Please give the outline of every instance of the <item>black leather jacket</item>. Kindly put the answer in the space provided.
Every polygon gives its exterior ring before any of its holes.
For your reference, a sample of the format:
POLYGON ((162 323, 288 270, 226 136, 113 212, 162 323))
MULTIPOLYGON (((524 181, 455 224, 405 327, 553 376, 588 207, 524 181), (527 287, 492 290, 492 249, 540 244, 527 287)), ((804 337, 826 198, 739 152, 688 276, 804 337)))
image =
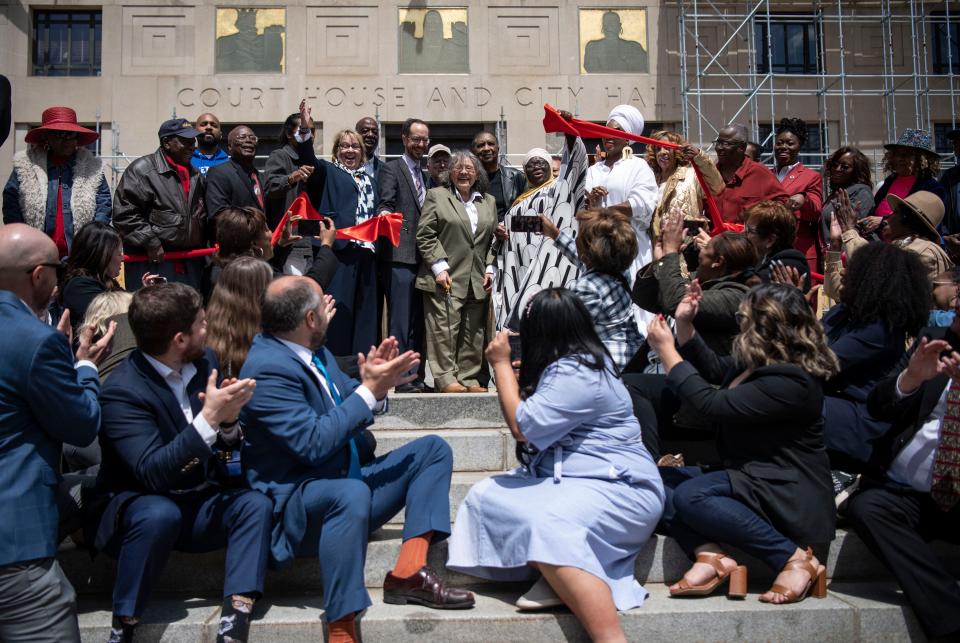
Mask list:
POLYGON ((502 221, 506 213, 519 195, 526 191, 527 184, 526 177, 523 171, 515 168, 504 165, 500 165, 500 170, 496 178, 497 181, 501 183, 505 206, 503 212, 498 211, 498 219, 502 221))
POLYGON ((204 199, 204 179, 194 167, 188 166, 190 174, 189 195, 185 197, 182 185, 176 170, 168 162, 160 148, 152 154, 137 159, 130 164, 121 177, 114 196, 113 211, 113 224, 121 234, 125 246, 129 249, 143 249, 160 245, 166 250, 187 250, 206 246, 204 234, 206 217, 204 199))

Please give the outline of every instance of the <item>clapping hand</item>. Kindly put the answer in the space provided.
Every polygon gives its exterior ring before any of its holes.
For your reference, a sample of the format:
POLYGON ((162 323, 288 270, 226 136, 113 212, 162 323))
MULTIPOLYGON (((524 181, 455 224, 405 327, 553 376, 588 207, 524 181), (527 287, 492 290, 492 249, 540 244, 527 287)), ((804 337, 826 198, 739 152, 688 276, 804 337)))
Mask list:
POLYGON ((93 326, 85 326, 80 334, 80 339, 76 354, 76 360, 88 360, 98 365, 109 355, 112 341, 117 327, 116 321, 110 321, 106 332, 102 338, 95 342, 93 340, 95 329, 93 326))
POLYGON ((322 299, 324 306, 325 313, 327 318, 328 325, 335 315, 337 311, 336 310, 336 300, 330 294, 325 294, 322 299))
POLYGON ((202 414, 209 424, 213 427, 234 422, 239 416, 241 409, 252 397, 256 384, 255 380, 250 378, 239 380, 235 378, 226 378, 218 387, 217 382, 218 372, 214 368, 208 378, 205 392, 200 393, 199 398, 203 404, 202 414))
POLYGON ((692 323, 699 309, 699 305, 703 295, 703 292, 698 279, 695 279, 688 284, 685 295, 677 306, 673 316, 677 322, 692 323))
POLYGON ((666 320, 662 314, 658 314, 647 326, 647 342, 660 356, 668 350, 672 350, 674 346, 674 336, 666 320))
POLYGON ((665 255, 679 252, 683 244, 685 232, 683 225, 683 219, 681 211, 677 208, 672 208, 663 218, 661 222, 660 242, 664 256, 665 255))
POLYGON ((378 400, 382 400, 387 394, 390 388, 414 381, 417 377, 416 370, 420 362, 420 354, 410 350, 400 355, 397 340, 393 337, 388 337, 377 347, 372 346, 367 355, 358 354, 358 364, 361 382, 374 396, 378 400))
POLYGON ((802 276, 796 267, 785 265, 781 260, 774 260, 771 265, 771 280, 776 283, 785 284, 790 285, 802 290, 802 276))

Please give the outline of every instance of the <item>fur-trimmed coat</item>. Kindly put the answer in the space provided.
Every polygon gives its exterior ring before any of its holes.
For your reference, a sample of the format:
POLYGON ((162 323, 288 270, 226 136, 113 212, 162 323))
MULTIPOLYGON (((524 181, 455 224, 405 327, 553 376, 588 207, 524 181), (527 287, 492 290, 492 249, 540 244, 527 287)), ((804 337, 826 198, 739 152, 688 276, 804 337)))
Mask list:
POLYGON ((93 220, 110 223, 112 208, 112 198, 109 186, 103 173, 102 161, 84 148, 79 148, 75 156, 59 168, 51 164, 43 147, 29 144, 27 149, 16 153, 13 160, 13 171, 3 191, 3 218, 5 224, 17 222, 25 223, 52 235, 55 227, 58 179, 62 184, 64 227, 68 245, 72 243, 75 232, 93 220))

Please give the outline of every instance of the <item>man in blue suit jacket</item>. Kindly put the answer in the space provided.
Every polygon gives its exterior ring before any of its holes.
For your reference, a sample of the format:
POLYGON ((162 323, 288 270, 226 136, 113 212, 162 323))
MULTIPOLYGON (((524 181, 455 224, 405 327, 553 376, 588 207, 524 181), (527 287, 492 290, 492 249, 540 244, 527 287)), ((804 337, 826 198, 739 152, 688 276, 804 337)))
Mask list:
POLYGON ((470 608, 475 601, 469 592, 447 586, 426 564, 427 545, 450 535, 449 490, 453 459, 448 445, 436 436, 423 437, 373 460, 363 430, 373 422, 373 412, 383 406, 388 389, 413 378, 420 355, 409 351, 399 356, 395 338, 389 338, 365 357, 358 358, 362 383, 345 377, 323 344, 333 304, 314 281, 304 277, 282 277, 269 285, 262 308, 263 333, 256 337, 240 375, 257 380, 257 389, 240 416, 245 430, 243 463, 250 486, 267 494, 275 503, 271 552, 276 563, 284 564, 296 557, 320 557, 326 615, 332 637, 356 640, 353 617, 372 603, 364 587, 363 567, 368 534, 383 525, 406 505, 403 545, 397 565, 384 582, 384 602, 402 604, 410 602, 442 609, 470 608))
MULTIPOLYGON (((95 440, 101 419, 97 398, 99 383, 96 364, 105 356, 115 325, 100 342, 91 347, 89 332, 81 340, 75 365, 68 336, 38 319, 45 312, 57 280, 58 251, 52 240, 40 231, 20 223, 0 227, 0 329, 0 414, 0 641, 80 641, 74 592, 54 558, 57 547, 59 461, 63 442, 82 447, 95 440)), ((60 327, 70 329, 69 319, 60 327)))
POLYGON ((110 641, 132 641, 135 624, 171 550, 203 552, 227 547, 224 595, 217 640, 246 641, 252 602, 262 594, 269 547, 272 503, 259 492, 227 487, 224 467, 216 449, 236 448, 243 437, 237 422, 241 407, 251 398, 255 381, 230 379, 217 384, 216 358, 205 347, 206 319, 199 293, 185 284, 169 283, 139 289, 131 302, 128 317, 138 348, 112 373, 100 396, 104 423, 101 432, 102 462, 97 483, 102 512, 96 521, 95 547, 117 558, 118 566, 113 596, 113 623, 110 641))

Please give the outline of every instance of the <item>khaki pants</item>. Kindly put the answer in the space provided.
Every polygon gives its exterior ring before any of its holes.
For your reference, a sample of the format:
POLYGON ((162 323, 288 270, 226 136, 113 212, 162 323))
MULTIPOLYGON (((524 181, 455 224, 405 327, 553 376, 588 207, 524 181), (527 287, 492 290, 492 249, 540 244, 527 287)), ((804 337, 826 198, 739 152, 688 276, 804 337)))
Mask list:
POLYGON ((439 392, 448 385, 459 382, 465 386, 478 386, 477 376, 483 364, 483 349, 484 331, 487 319, 487 296, 480 300, 469 295, 465 300, 450 296, 448 304, 446 296, 424 292, 423 296, 426 333, 426 350, 434 380, 434 389, 439 392))

